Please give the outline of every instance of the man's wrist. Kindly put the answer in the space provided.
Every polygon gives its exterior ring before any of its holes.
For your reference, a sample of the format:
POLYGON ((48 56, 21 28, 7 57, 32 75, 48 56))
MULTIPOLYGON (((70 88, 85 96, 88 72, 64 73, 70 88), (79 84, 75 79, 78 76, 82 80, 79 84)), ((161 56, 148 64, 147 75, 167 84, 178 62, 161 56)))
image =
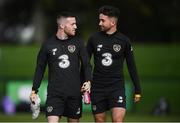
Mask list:
POLYGON ((135 94, 135 97, 141 97, 141 94, 135 94))
POLYGON ((36 92, 37 91, 33 90, 32 89, 31 94, 36 94, 36 92))

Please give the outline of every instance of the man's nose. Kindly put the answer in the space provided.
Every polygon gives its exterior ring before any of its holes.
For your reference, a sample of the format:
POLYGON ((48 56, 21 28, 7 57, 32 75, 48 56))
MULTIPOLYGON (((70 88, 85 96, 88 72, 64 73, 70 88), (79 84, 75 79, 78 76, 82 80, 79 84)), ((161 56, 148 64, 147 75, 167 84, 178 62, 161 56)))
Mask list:
POLYGON ((99 23, 99 26, 103 25, 102 24, 101 20, 99 23))
POLYGON ((77 29, 77 25, 75 25, 74 28, 77 29))

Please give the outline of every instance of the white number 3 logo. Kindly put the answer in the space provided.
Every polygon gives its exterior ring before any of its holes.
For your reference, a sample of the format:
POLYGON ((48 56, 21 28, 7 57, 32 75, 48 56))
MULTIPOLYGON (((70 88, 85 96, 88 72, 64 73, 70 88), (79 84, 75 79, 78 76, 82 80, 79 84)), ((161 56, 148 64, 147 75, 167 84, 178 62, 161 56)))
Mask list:
POLYGON ((59 63, 59 67, 61 68, 65 68, 69 67, 70 63, 68 55, 64 55, 66 54, 59 56, 58 60, 59 58, 61 61, 59 63))
POLYGON ((101 55, 105 58, 102 59, 102 65, 106 66, 110 66, 112 64, 113 60, 112 59, 112 55, 109 53, 104 53, 101 55))

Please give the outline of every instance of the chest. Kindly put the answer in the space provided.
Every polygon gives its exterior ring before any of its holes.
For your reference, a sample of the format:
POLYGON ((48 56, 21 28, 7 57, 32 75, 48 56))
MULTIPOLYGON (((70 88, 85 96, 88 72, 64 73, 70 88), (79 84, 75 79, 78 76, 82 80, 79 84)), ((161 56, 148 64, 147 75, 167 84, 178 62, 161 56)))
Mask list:
POLYGON ((48 46, 46 50, 47 54, 49 59, 57 59, 62 56, 64 56, 71 57, 76 56, 78 55, 79 47, 77 44, 72 42, 73 43, 54 43, 48 46))
POLYGON ((93 47, 95 55, 100 56, 101 56, 105 53, 109 53, 110 54, 114 57, 118 57, 124 54, 125 48, 125 43, 124 45, 123 41, 115 40, 116 39, 112 40, 114 39, 109 40, 105 39, 103 40, 95 41, 94 44, 94 49, 93 47))

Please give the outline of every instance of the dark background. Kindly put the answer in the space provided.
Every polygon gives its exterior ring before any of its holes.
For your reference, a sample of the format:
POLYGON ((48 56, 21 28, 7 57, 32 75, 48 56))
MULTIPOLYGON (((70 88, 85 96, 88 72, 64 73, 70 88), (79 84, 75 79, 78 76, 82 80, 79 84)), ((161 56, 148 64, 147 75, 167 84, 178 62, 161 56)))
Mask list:
POLYGON ((178 42, 180 39, 180 13, 180 0, 1 0, 0 5, 0 43, 14 42, 15 43, 20 42, 24 42, 28 43, 41 41, 52 35, 56 30, 56 17, 59 12, 64 11, 72 11, 78 16, 79 32, 86 40, 90 34, 97 29, 98 23, 98 17, 97 13, 99 8, 103 5, 112 5, 117 7, 120 9, 119 30, 131 38, 130 39, 136 42, 178 42), (29 27, 34 30, 31 35, 28 39, 24 39, 20 36, 18 36, 22 30, 29 27), (10 32, 12 34, 6 34, 10 32))

